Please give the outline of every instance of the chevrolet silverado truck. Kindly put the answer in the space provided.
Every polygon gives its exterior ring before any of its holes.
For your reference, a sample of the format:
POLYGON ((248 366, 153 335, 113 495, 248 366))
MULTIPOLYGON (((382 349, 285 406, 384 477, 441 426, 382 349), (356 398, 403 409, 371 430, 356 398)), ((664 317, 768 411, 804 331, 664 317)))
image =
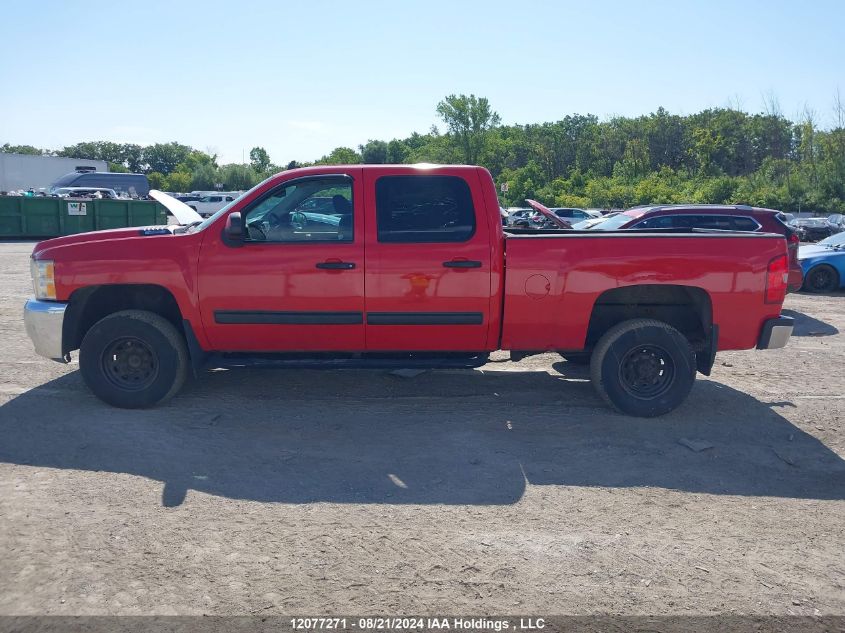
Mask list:
POLYGON ((183 225, 98 231, 51 239, 35 245, 31 265, 35 296, 24 305, 25 325, 39 355, 68 363, 71 351, 79 349, 79 369, 91 392, 114 407, 150 407, 175 395, 189 375, 199 376, 203 367, 263 360, 318 363, 330 367, 480 366, 493 350, 510 350, 512 358, 554 350, 573 362, 589 362, 592 381, 601 397, 621 413, 649 417, 667 413, 685 401, 698 372, 709 375, 717 351, 784 347, 792 332, 792 320, 781 315, 788 274, 787 245, 783 235, 688 229, 607 231, 503 229, 494 181, 481 167, 360 165, 295 169, 272 176, 203 221, 180 202, 154 191, 183 225))

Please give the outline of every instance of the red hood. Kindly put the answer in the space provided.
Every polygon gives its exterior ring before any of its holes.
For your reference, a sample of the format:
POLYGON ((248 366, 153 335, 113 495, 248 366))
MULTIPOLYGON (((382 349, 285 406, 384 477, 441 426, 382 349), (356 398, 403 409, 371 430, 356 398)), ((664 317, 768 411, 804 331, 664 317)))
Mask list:
POLYGON ((47 249, 72 245, 110 240, 114 240, 172 233, 171 228, 164 226, 149 226, 145 227, 131 227, 80 233, 49 239, 38 243, 33 250, 34 255, 47 249))

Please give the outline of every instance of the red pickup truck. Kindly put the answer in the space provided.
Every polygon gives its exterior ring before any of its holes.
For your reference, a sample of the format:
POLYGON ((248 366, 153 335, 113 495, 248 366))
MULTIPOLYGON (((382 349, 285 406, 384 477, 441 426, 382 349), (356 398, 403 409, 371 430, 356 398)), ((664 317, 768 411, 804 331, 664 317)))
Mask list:
MULTIPOLYGON (((717 350, 783 347, 792 333, 792 320, 779 314, 787 287, 787 246, 783 235, 681 229, 607 232, 503 229, 494 182, 485 168, 466 166, 359 166, 299 168, 272 176, 207 219, 176 226, 107 230, 52 239, 37 244, 31 257, 35 297, 25 304, 25 322, 38 354, 66 362, 77 348, 81 374, 92 392, 111 405, 130 408, 156 405, 177 393, 187 376, 209 363, 240 363, 256 358, 328 360, 331 368, 345 361, 361 366, 452 364, 479 366, 494 349, 511 350, 512 357, 553 350, 576 362, 590 361, 592 381, 601 396, 618 411, 637 416, 659 416, 677 407, 687 397, 698 371, 709 375, 717 350)), ((177 201, 169 207, 180 215, 177 201)))

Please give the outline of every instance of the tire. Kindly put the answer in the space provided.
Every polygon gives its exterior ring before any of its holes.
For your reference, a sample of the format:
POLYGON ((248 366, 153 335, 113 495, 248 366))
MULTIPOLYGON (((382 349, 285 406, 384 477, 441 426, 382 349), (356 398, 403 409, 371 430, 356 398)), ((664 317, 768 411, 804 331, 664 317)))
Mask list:
POLYGON ((572 353, 570 354, 562 354, 562 357, 568 362, 572 364, 577 365, 585 366, 590 364, 591 360, 591 355, 588 353, 572 353))
POLYGON ((696 369, 695 354, 685 336, 665 322, 649 319, 633 319, 616 325, 608 330, 599 341, 593 352, 591 360, 591 380, 599 395, 616 410, 622 413, 639 417, 654 417, 666 414, 678 407, 687 397, 695 381, 696 369))
POLYGON ((825 264, 821 264, 814 267, 810 270, 805 278, 804 287, 807 291, 814 293, 821 293, 832 292, 838 289, 840 281, 838 272, 832 266, 825 264))
POLYGON ((125 310, 106 316, 91 327, 85 335, 81 344, 79 360, 81 374, 87 386, 99 398, 112 406, 129 409, 150 407, 164 402, 174 396, 182 386, 188 374, 189 358, 183 335, 168 321, 155 313, 139 310, 125 310))

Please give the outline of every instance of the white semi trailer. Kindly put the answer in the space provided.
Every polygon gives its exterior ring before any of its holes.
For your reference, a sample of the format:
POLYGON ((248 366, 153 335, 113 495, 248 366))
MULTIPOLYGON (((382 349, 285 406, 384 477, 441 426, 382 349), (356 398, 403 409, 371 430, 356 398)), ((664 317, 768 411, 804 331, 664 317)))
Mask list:
POLYGON ((70 172, 86 170, 102 172, 108 172, 108 166, 107 161, 71 158, 5 153, 0 152, 0 191, 27 190, 31 188, 37 192, 41 188, 47 189, 58 178, 70 172))

